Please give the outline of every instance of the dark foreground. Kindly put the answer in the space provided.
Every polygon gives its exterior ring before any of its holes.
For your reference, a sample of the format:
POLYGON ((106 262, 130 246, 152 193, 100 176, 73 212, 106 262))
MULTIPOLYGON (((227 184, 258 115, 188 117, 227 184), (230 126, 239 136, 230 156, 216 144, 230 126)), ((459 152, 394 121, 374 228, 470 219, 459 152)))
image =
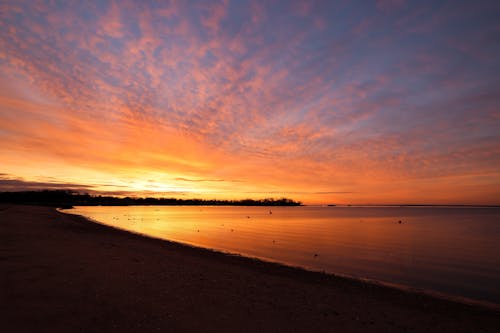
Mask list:
POLYGON ((66 215, 46 207, 14 206, 0 206, 0 331, 5 332, 80 332, 235 331, 373 332, 500 332, 500 316, 498 311, 460 304, 347 279, 300 270, 142 237, 92 223, 82 218, 66 215))

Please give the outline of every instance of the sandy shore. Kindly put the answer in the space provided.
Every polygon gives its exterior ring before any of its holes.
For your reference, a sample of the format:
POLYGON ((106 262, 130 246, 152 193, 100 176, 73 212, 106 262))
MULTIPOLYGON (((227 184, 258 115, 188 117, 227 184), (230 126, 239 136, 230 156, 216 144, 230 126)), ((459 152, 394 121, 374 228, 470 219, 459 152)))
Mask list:
POLYGON ((373 332, 500 332, 500 314, 496 311, 447 301, 356 281, 213 252, 142 237, 93 223, 81 218, 60 213, 51 208, 22 206, 0 206, 0 329, 4 332, 77 332, 226 331, 236 331, 373 332))

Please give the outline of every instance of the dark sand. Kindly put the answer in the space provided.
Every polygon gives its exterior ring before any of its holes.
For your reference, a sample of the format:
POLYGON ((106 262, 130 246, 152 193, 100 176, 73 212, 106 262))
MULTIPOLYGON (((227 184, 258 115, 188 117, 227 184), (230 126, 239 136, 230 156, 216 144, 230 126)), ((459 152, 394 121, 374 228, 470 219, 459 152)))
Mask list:
POLYGON ((138 236, 90 222, 85 219, 60 213, 51 208, 19 206, 0 206, 0 331, 5 332, 79 332, 222 331, 257 331, 402 332, 500 332, 500 315, 498 311, 436 299, 431 297, 361 282, 218 253, 138 236))

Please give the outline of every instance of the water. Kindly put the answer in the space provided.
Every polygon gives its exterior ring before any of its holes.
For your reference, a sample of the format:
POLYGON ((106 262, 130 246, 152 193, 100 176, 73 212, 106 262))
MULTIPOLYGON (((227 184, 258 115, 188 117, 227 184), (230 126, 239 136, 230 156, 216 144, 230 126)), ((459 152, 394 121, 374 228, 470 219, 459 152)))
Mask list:
POLYGON ((71 213, 80 214, 105 224, 139 233, 207 248, 259 258, 314 270, 379 281, 468 299, 500 304, 500 208, 416 207, 246 207, 154 206, 98 207, 76 207, 71 213))

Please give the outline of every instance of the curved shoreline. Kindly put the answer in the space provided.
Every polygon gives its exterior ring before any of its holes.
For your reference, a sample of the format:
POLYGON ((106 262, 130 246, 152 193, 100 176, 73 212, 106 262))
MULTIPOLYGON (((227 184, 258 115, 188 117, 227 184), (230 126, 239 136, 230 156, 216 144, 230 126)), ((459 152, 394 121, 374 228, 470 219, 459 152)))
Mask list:
POLYGON ((353 276, 345 274, 340 274, 332 272, 327 272, 309 269, 306 267, 290 265, 282 262, 270 260, 253 256, 210 248, 154 236, 121 228, 78 214, 71 213, 71 209, 63 209, 57 208, 56 210, 61 213, 83 219, 89 222, 104 226, 116 230, 125 232, 142 237, 162 241, 168 242, 168 243, 200 250, 208 251, 213 254, 234 257, 239 257, 253 261, 260 262, 267 264, 282 266, 293 270, 302 271, 309 273, 331 276, 335 278, 351 280, 355 282, 363 283, 385 288, 396 289, 408 293, 417 294, 447 301, 468 305, 481 307, 495 311, 500 311, 500 304, 490 302, 476 299, 447 294, 432 290, 422 289, 416 288, 406 285, 353 276))
POLYGON ((498 311, 474 305, 464 304, 357 280, 223 253, 164 240, 145 237, 88 220, 80 216, 65 214, 46 207, 11 206, 8 210, 0 210, 0 247, 2 255, 0 262, 2 291, 0 310, 3 326, 11 331, 66 331, 70 330, 111 331, 241 331, 400 331, 497 331, 500 326, 500 317, 498 311))

